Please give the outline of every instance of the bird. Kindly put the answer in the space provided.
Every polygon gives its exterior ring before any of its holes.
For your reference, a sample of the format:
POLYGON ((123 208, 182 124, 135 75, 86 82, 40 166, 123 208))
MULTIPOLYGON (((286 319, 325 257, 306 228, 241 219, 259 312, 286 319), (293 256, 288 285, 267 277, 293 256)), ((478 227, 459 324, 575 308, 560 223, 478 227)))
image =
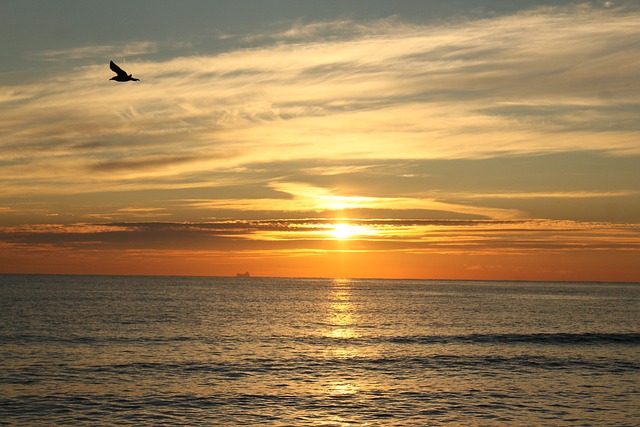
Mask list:
POLYGON ((114 80, 120 82, 134 81, 138 81, 140 80, 131 76, 133 75, 127 73, 116 64, 112 61, 110 61, 110 69, 117 74, 117 75, 111 78, 110 80, 114 80))

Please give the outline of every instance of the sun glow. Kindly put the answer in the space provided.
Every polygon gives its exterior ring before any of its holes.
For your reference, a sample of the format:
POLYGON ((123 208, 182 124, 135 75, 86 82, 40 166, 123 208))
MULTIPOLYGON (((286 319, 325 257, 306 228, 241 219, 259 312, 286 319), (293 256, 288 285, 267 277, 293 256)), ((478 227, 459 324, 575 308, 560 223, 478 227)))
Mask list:
POLYGON ((346 223, 337 223, 333 225, 333 229, 331 232, 332 236, 336 239, 343 240, 348 239, 358 232, 359 227, 346 223))

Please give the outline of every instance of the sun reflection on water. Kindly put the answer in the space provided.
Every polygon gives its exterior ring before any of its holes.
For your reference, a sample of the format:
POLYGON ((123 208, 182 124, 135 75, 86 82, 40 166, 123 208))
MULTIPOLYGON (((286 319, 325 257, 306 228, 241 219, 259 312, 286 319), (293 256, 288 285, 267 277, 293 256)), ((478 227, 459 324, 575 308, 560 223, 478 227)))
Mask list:
MULTIPOLYGON (((332 339, 327 357, 334 359, 351 359, 359 356, 358 346, 352 340, 359 337, 356 325, 357 314, 352 299, 351 281, 347 279, 335 279, 329 291, 329 303, 326 322, 327 326, 324 336, 332 339)), ((360 392, 361 385, 358 380, 348 372, 342 372, 338 375, 327 378, 323 385, 324 393, 334 397, 355 395, 360 392)), ((347 425, 348 420, 335 420, 336 425, 347 425)))
POLYGON ((354 308, 350 299, 351 293, 348 279, 336 279, 333 283, 330 296, 331 303, 329 309, 327 323, 330 327, 329 331, 324 335, 332 338, 345 339, 356 338, 358 335, 354 327, 354 316, 353 312, 354 308))
POLYGON ((330 385, 332 394, 337 395, 349 395, 356 394, 360 388, 358 384, 347 382, 335 382, 330 385))

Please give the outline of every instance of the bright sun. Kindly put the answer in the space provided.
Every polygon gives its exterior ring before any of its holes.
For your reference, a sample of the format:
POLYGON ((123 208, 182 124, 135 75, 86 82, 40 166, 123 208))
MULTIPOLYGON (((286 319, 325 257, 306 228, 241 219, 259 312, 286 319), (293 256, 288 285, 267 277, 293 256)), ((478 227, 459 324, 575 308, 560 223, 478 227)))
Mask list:
POLYGON ((349 224, 343 223, 334 224, 332 234, 334 238, 342 240, 350 238, 355 232, 355 227, 349 224))

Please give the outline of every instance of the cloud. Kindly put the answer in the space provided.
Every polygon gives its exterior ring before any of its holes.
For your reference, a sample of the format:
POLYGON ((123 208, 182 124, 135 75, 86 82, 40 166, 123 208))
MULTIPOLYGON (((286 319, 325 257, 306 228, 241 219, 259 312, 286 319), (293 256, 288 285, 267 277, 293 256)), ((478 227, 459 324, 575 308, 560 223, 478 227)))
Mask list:
POLYGON ((506 209, 492 209, 476 206, 445 203, 429 197, 416 198, 402 197, 386 197, 350 196, 333 194, 330 189, 295 183, 276 182, 271 184, 277 190, 291 195, 294 201, 302 203, 301 210, 318 210, 322 211, 329 210, 360 209, 381 209, 391 206, 396 210, 429 210, 470 215, 489 218, 512 218, 520 216, 518 212, 506 209))
POLYGON ((536 192, 516 193, 512 192, 494 193, 468 193, 456 194, 448 193, 449 197, 456 199, 458 198, 471 199, 557 199, 605 198, 626 197, 631 197, 640 195, 640 191, 632 190, 621 190, 617 191, 576 191, 536 192))
MULTIPOLYGON (((219 221, 203 223, 171 223, 167 222, 52 225, 0 227, 0 239, 3 245, 35 249, 40 246, 63 249, 76 248, 106 249, 173 250, 213 251, 225 248, 230 251, 280 250, 285 252, 310 250, 328 252, 346 249, 333 245, 336 220, 318 218, 314 219, 252 220, 219 221)), ((348 250, 371 252, 390 250, 418 253, 525 253, 543 250, 557 252, 613 250, 640 251, 640 228, 636 225, 609 224, 585 222, 538 220, 515 220, 497 221, 475 220, 355 220, 348 221, 355 231, 348 250)))
MULTIPOLYGON (((508 16, 425 25, 404 23, 396 18, 365 23, 346 20, 295 25, 285 31, 253 35, 249 45, 220 53, 173 57, 160 61, 129 61, 125 68, 143 81, 130 84, 111 83, 107 63, 96 65, 89 60, 74 69, 74 80, 56 70, 44 80, 0 88, 1 176, 4 196, 32 195, 177 189, 219 188, 232 182, 281 193, 282 198, 270 196, 176 197, 197 208, 263 210, 270 206, 287 212, 344 208, 359 209, 433 210, 491 218, 520 217, 523 210, 513 207, 491 207, 467 197, 465 203, 446 197, 435 185, 411 191, 361 185, 348 189, 348 183, 321 181, 321 177, 339 177, 350 169, 363 174, 382 162, 396 162, 395 173, 406 160, 488 159, 596 150, 603 155, 622 156, 639 155, 637 115, 640 99, 638 46, 640 14, 631 8, 545 7, 508 16), (323 160, 322 167, 307 167, 323 160), (291 168, 276 170, 284 162, 291 168)), ((101 45, 38 53, 41 59, 88 58, 119 51, 128 55, 141 55, 164 49, 154 42, 143 41, 129 45, 101 45)), ((547 192, 512 189, 511 193, 535 198, 547 192)), ((556 194, 588 194, 590 189, 571 189, 556 194)))
POLYGON ((104 161, 95 164, 90 167, 93 171, 110 173, 125 170, 145 170, 170 167, 172 166, 195 161, 196 157, 180 156, 175 157, 158 157, 143 159, 138 159, 132 160, 128 159, 104 161))
POLYGON ((32 59, 47 61, 64 61, 71 60, 105 58, 114 58, 118 60, 129 56, 137 56, 154 53, 158 51, 158 44, 150 41, 140 41, 138 42, 133 42, 105 45, 95 45, 59 50, 50 50, 38 52, 31 55, 32 59))

